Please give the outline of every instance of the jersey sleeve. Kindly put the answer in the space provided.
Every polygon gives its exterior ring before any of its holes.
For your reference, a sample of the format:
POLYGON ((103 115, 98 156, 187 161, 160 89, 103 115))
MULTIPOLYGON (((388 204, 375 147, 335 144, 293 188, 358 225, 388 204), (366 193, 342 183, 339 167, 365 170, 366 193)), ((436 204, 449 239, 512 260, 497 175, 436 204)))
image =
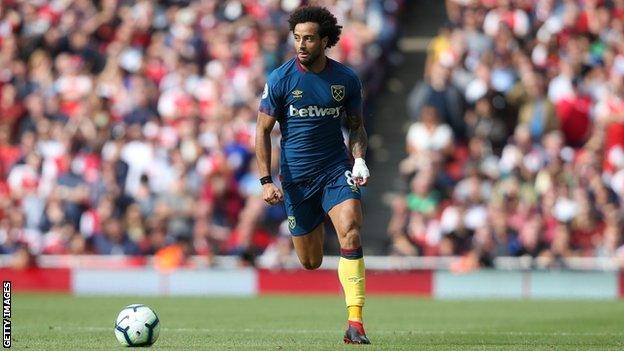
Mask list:
POLYGON ((363 91, 362 83, 358 77, 354 75, 351 80, 351 83, 349 89, 348 99, 346 103, 346 110, 349 115, 362 115, 363 91))
POLYGON ((283 104, 283 96, 281 92, 280 81, 276 71, 273 71, 269 76, 263 90, 260 102, 259 111, 275 118, 279 118, 282 114, 283 104))

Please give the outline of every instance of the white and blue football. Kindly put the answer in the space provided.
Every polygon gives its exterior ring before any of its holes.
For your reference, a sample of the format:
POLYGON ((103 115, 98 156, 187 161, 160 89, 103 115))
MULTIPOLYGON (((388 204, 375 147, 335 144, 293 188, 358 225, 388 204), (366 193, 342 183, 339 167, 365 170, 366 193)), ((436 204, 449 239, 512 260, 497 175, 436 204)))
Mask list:
POLYGON ((151 346, 158 338, 160 330, 160 324, 159 319, 155 312, 147 306, 140 304, 132 304, 121 310, 116 320, 114 332, 117 339, 122 345, 131 347, 138 346, 151 346))

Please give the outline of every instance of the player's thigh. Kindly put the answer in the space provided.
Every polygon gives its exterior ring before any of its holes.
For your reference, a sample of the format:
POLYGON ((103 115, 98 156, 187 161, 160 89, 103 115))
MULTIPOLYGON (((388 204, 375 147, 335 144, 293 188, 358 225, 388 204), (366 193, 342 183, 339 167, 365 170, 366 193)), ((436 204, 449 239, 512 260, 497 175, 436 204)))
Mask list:
POLYGON ((295 184, 287 184, 284 188, 284 201, 287 214, 288 226, 297 254, 306 268, 308 263, 319 263, 323 253, 322 251, 324 232, 323 223, 325 214, 321 205, 322 195, 320 191, 310 193, 308 191, 309 187, 300 187, 295 184))
POLYGON ((351 179, 350 171, 346 170, 327 182, 324 189, 323 198, 323 208, 329 215, 335 228, 342 248, 359 247, 359 235, 362 221, 361 198, 360 189, 351 179))
POLYGON ((313 266, 317 266, 321 263, 323 255, 324 227, 323 222, 317 226, 317 227, 307 234, 303 235, 292 236, 292 242, 298 257, 304 266, 308 265, 313 266))
POLYGON ((292 236, 304 236, 312 232, 323 222, 325 214, 321 205, 322 195, 320 191, 310 192, 307 187, 287 184, 283 187, 284 191, 284 203, 287 216, 288 226, 290 232, 292 236))
POLYGON ((361 198, 361 193, 360 189, 351 178, 351 172, 348 170, 340 170, 326 180, 323 185, 322 204, 324 211, 329 214, 333 208, 348 200, 358 200, 358 205, 361 198))

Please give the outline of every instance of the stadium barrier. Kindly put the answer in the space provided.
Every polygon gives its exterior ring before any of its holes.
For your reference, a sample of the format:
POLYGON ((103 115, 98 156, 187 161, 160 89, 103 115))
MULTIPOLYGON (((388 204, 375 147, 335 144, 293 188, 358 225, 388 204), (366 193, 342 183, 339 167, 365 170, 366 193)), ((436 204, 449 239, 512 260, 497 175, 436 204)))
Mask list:
MULTIPOLYGON (((341 293, 335 267, 338 257, 328 257, 320 270, 308 271, 296 268, 277 269, 241 267, 237 259, 232 257, 219 257, 211 267, 199 266, 182 268, 165 272, 153 268, 151 258, 142 259, 108 256, 85 256, 81 257, 47 256, 40 257, 38 267, 19 270, 7 267, 7 256, 0 258, 0 277, 4 280, 12 280, 15 292, 59 292, 80 295, 153 295, 236 296, 253 296, 265 294, 319 294, 336 295, 341 293)), ((559 269, 555 270, 525 269, 522 262, 511 263, 508 259, 496 269, 483 269, 460 273, 451 270, 453 258, 411 258, 407 259, 374 257, 367 260, 367 292, 372 295, 401 295, 430 297, 446 299, 503 298, 517 299, 526 298, 564 299, 614 299, 624 297, 624 273, 603 262, 596 261, 591 264, 586 259, 574 269, 559 269)))

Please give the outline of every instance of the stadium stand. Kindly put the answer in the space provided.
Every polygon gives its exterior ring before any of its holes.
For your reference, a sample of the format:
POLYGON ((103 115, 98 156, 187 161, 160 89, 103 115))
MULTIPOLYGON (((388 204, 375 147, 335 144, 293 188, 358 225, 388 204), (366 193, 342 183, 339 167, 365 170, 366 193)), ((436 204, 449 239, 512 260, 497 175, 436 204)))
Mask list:
MULTIPOLYGON (((255 255, 265 252, 260 265, 285 265, 291 251, 280 208, 266 208, 259 197, 252 147, 257 98, 267 74, 290 55, 290 41, 285 24, 287 12, 306 1, 89 1, 5 1, 0 4, 0 178, 0 254, 15 254, 16 262, 30 263, 34 254, 155 255, 155 260, 165 266, 177 263, 181 256, 196 254, 210 260, 215 255, 238 255, 251 264, 255 255)), ((623 40, 624 0, 553 1, 549 0, 446 0, 448 20, 429 45, 424 80, 415 83, 406 103, 410 123, 405 144, 408 156, 397 169, 408 190, 394 201, 388 228, 391 242, 388 253, 401 256, 463 256, 459 269, 489 265, 502 256, 538 257, 542 266, 564 265, 568 257, 622 258, 622 195, 624 191, 623 40)), ((354 67, 367 86, 369 104, 382 87, 384 62, 398 35, 397 21, 404 1, 314 1, 331 9, 345 26, 342 40, 330 55, 354 67)))
MULTIPOLYGON (((0 2, 0 254, 14 254, 18 265, 32 263, 32 255, 47 254, 153 255, 165 269, 191 253, 210 258, 218 254, 237 254, 250 259, 267 248, 277 254, 291 250, 279 228, 286 215, 279 207, 267 209, 262 201, 252 152, 258 100, 267 73, 281 64, 292 53, 286 20, 288 12, 307 2, 267 0, 135 1, 116 0, 22 1, 9 0, 0 2)), ((330 55, 354 68, 368 87, 368 96, 373 96, 379 88, 384 66, 379 64, 397 36, 397 17, 403 1, 326 0, 313 2, 330 8, 344 26, 342 40, 330 55)))
POLYGON ((400 163, 399 170, 409 189, 393 202, 393 214, 388 227, 393 254, 409 256, 422 255, 463 256, 457 270, 490 264, 499 256, 538 256, 543 266, 560 267, 569 256, 621 258, 624 253, 622 242, 622 203, 624 192, 624 57, 622 53, 624 14, 624 1, 585 0, 581 1, 525 0, 446 0, 448 20, 429 45, 424 81, 416 83, 407 101, 407 110, 412 122, 406 137, 407 158, 400 163))

